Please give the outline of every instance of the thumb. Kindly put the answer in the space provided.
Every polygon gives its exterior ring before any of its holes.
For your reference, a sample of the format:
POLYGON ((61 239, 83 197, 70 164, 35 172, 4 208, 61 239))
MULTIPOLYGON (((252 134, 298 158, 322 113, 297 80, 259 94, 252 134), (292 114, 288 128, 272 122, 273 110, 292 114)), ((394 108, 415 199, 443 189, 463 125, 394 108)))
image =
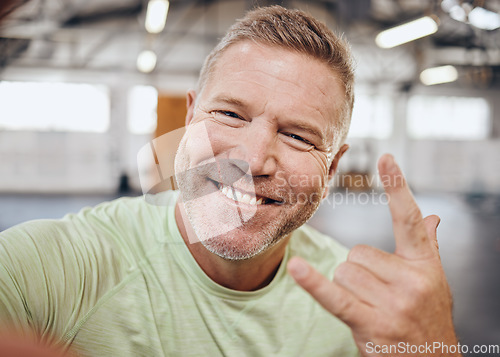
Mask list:
POLYGON ((439 249, 439 245, 437 239, 437 229, 439 225, 441 220, 439 216, 435 215, 431 215, 424 218, 424 223, 426 230, 427 234, 432 245, 436 250, 437 252, 439 249))

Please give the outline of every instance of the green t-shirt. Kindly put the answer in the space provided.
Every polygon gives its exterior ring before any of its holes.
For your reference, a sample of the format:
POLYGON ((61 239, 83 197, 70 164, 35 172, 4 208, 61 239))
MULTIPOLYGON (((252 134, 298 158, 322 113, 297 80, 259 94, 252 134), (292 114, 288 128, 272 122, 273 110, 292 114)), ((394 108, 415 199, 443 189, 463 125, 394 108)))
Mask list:
POLYGON ((294 282, 285 269, 287 260, 294 255, 302 256, 331 280, 336 266, 346 258, 347 250, 333 240, 306 226, 295 231, 287 247, 284 260, 272 282, 260 290, 249 292, 235 291, 216 284, 199 267, 182 239, 175 221, 174 210, 177 193, 163 193, 161 206, 147 203, 144 197, 123 198, 69 215, 60 220, 41 220, 25 223, 0 233, 0 323, 22 330, 34 330, 38 335, 62 343, 85 356, 296 356, 346 356, 358 355, 350 330, 346 325, 328 313, 294 282))

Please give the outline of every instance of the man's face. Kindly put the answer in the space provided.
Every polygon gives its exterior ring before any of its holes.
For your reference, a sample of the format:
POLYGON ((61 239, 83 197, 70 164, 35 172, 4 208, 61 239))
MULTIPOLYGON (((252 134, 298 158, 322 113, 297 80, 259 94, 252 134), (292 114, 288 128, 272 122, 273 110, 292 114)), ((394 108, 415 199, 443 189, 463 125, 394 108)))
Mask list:
POLYGON ((326 193, 327 182, 344 150, 332 152, 334 141, 333 133, 344 98, 344 94, 338 78, 326 65, 310 57, 284 49, 243 41, 230 46, 220 57, 208 81, 197 99, 192 91, 188 96, 189 107, 187 121, 189 125, 176 155, 176 173, 190 173, 177 175, 186 213, 197 237, 208 250, 226 259, 236 260, 247 259, 260 253, 277 243, 310 218, 326 193))

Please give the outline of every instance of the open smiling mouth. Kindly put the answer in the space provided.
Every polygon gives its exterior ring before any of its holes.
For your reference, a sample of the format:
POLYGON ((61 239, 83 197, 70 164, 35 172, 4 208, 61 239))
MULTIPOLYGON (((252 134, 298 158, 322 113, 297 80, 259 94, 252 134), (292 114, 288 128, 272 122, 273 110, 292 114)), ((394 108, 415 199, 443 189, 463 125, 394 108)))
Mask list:
POLYGON ((273 199, 267 197, 263 197, 253 193, 244 192, 237 189, 233 186, 231 186, 218 182, 208 179, 211 181, 217 186, 218 190, 228 198, 237 202, 255 206, 260 205, 278 204, 282 204, 284 202, 273 199))

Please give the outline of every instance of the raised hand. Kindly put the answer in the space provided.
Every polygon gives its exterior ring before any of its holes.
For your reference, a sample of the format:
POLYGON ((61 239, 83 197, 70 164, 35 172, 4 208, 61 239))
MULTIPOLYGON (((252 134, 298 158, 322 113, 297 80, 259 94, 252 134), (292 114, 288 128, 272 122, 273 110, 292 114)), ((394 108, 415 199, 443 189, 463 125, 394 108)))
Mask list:
POLYGON ((348 259, 337 268, 332 282, 328 280, 300 258, 295 257, 288 263, 288 270, 298 284, 308 292, 327 310, 350 326, 355 340, 360 351, 364 356, 378 356, 385 355, 404 356, 408 355, 461 356, 457 352, 457 342, 452 321, 452 301, 449 287, 440 260, 436 235, 436 231, 440 218, 434 215, 423 218, 419 209, 399 168, 391 155, 384 155, 379 161, 379 171, 385 190, 388 195, 396 247, 394 254, 387 253, 378 249, 364 245, 355 246, 350 252, 348 259))

